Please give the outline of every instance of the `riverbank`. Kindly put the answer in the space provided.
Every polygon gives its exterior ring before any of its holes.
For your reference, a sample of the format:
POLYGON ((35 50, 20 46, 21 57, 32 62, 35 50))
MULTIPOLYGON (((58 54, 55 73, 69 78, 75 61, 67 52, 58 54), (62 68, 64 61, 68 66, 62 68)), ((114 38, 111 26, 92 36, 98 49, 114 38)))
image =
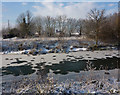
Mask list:
POLYGON ((49 41, 62 40, 64 39, 65 40, 88 40, 86 41, 90 40, 92 40, 87 38, 87 39, 86 38, 85 36, 81 36, 79 37, 45 37, 31 38, 23 38, 25 39, 14 37, 15 38, 6 39, 2 39, 2 41, 29 41, 27 40, 32 41, 49 41))
MULTIPOLYGON (((67 54, 65 53, 52 53, 36 55, 35 56, 31 55, 10 53, 8 54, 1 54, 1 58, 2 66, 1 64, 2 72, 2 79, 1 83, 5 84, 3 85, 4 92, 7 92, 6 89, 10 89, 11 85, 12 85, 15 91, 22 93, 25 91, 34 89, 36 92, 36 84, 32 83, 34 84, 33 88, 29 87, 25 90, 27 88, 20 88, 18 82, 19 84, 19 81, 21 85, 23 83, 23 79, 29 80, 29 79, 34 82, 41 74, 44 76, 43 80, 48 76, 53 79, 54 82, 57 81, 57 87, 55 82, 54 86, 54 90, 50 90, 56 93, 67 93, 70 91, 73 93, 99 93, 120 93, 119 88, 118 90, 120 82, 116 80, 118 80, 120 76, 119 69, 116 67, 120 67, 119 66, 115 66, 115 68, 112 67, 112 65, 120 65, 116 63, 116 58, 120 58, 119 53, 117 50, 103 50, 101 51, 85 51, 71 52, 67 54), (84 67, 81 66, 87 66, 84 64, 88 61, 92 62, 102 60, 102 59, 104 60, 97 63, 94 63, 95 67, 99 65, 103 63, 106 65, 104 66, 108 65, 113 69, 109 70, 105 69, 101 70, 94 70, 84 71, 84 67), (96 91, 95 89, 98 82, 99 84, 104 83, 106 83, 105 84, 101 90, 99 86, 96 91), (15 90, 14 85, 16 85, 19 87, 15 90), (68 90, 68 85, 69 85, 72 84, 70 88, 68 90), (109 63, 112 59, 113 64, 109 63), (110 84, 110 88, 108 85, 106 84, 110 84), (110 59, 109 61, 105 59, 110 59), (62 86, 62 91, 60 90, 61 88, 62 86), (94 82, 96 83, 91 83, 94 82), (12 84, 15 83, 17 84, 12 84), (105 89, 103 88, 106 87, 105 89), (79 89, 74 89, 77 88, 79 89)), ((29 85, 29 82, 27 82, 27 85, 29 85)))
POLYGON ((67 75, 54 75, 48 74, 49 77, 43 77, 41 80, 41 76, 33 75, 22 76, 14 77, 16 76, 11 76, 7 77, 7 81, 4 75, 3 78, 3 92, 6 93, 11 93, 11 91, 18 94, 25 93, 52 93, 56 94, 61 93, 71 94, 94 93, 101 94, 105 93, 110 94, 116 93, 116 95, 119 95, 120 93, 120 78, 119 74, 120 69, 116 69, 112 70, 107 71, 105 70, 95 71, 83 71, 79 73, 75 74, 76 73, 70 73, 67 75), (106 72, 108 73, 110 74, 106 74, 106 72), (8 79, 9 77, 9 81, 8 79), (10 90, 11 89, 13 90, 10 90))

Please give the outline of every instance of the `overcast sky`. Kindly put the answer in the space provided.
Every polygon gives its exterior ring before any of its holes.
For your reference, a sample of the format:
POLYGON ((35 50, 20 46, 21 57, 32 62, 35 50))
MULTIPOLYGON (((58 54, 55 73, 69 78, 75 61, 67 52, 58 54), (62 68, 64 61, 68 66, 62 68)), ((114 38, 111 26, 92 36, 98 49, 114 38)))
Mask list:
POLYGON ((50 16, 54 17, 58 15, 66 15, 68 17, 77 18, 75 19, 82 18, 86 18, 89 11, 94 8, 101 9, 105 9, 106 11, 106 15, 109 14, 113 14, 113 13, 118 11, 118 3, 116 2, 95 2, 97 3, 93 2, 80 2, 82 3, 78 2, 74 3, 75 2, 3 2, 2 5, 2 21, 3 27, 7 26, 8 19, 10 22, 11 26, 14 26, 16 24, 16 20, 19 15, 27 10, 30 10, 34 16, 50 16))

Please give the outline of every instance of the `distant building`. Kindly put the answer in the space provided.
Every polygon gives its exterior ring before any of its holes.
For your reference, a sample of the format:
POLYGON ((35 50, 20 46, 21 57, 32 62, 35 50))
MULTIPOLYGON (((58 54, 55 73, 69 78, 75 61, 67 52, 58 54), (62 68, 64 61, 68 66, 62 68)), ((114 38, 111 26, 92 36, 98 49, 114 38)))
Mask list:
POLYGON ((37 32, 36 31, 34 35, 36 36, 34 37, 39 37, 39 33, 37 32))
POLYGON ((79 33, 77 32, 73 32, 75 33, 71 33, 71 36, 79 36, 79 33))
POLYGON ((60 30, 56 28, 55 30, 55 34, 59 36, 61 32, 60 30))

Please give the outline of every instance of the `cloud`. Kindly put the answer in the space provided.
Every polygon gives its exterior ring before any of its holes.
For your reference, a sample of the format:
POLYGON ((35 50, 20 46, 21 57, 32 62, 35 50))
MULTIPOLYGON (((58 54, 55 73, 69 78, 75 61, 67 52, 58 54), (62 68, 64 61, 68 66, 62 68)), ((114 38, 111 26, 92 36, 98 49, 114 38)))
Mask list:
POLYGON ((111 7, 115 5, 116 4, 108 4, 109 7, 111 7))
POLYGON ((22 3, 23 7, 24 6, 28 4, 25 2, 22 3))
POLYGON ((41 2, 41 6, 31 6, 36 10, 32 13, 36 16, 40 15, 43 16, 49 16, 47 15, 54 17, 58 16, 59 15, 66 15, 67 17, 78 18, 76 19, 81 18, 86 18, 87 15, 90 10, 96 7, 96 4, 92 2, 84 3, 53 3, 45 2, 41 2))

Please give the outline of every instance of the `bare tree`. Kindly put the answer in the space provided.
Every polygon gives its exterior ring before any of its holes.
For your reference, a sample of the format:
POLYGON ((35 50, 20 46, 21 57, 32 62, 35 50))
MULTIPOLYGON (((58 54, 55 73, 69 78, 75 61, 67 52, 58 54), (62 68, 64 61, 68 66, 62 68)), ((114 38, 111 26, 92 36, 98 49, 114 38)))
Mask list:
POLYGON ((33 28, 34 23, 33 25, 32 20, 32 15, 30 11, 26 11, 26 13, 23 13, 19 15, 17 19, 17 23, 21 32, 20 35, 21 33, 21 37, 26 37, 32 34, 31 33, 31 32, 33 28))
POLYGON ((101 25, 101 30, 100 28, 101 32, 100 31, 99 36, 100 40, 108 43, 113 43, 118 42, 118 37, 119 39, 118 34, 118 15, 119 14, 115 13, 111 15, 109 15, 107 16, 105 22, 104 20, 104 24, 101 25))
POLYGON ((101 24, 104 20, 105 16, 104 17, 105 12, 104 8, 103 10, 101 10, 94 9, 89 12, 91 13, 88 13, 89 19, 90 20, 91 20, 94 26, 95 30, 91 31, 95 34, 96 46, 98 46, 98 33, 100 32, 101 24))
POLYGON ((57 19, 57 26, 60 32, 60 36, 65 36, 66 25, 67 17, 64 15, 60 16, 59 16, 55 19, 57 19))
POLYGON ((40 37, 42 35, 43 27, 42 17, 39 16, 34 18, 35 28, 35 33, 36 31, 39 35, 40 37))
POLYGON ((77 26, 76 24, 77 30, 77 31, 79 34, 79 36, 81 36, 83 31, 85 21, 82 19, 78 19, 77 22, 77 26))
POLYGON ((27 23, 27 27, 28 35, 31 35, 32 37, 31 33, 32 35, 32 30, 34 26, 32 13, 28 10, 27 12, 26 10, 26 15, 27 23))
POLYGON ((84 32, 85 30, 85 35, 89 38, 95 39, 96 34, 94 33, 95 29, 94 23, 90 20, 86 19, 85 22, 84 27, 85 25, 84 32))
POLYGON ((54 36, 55 26, 56 28, 56 23, 55 19, 49 16, 48 15, 45 19, 45 28, 46 32, 49 37, 54 36))
POLYGON ((17 19, 17 23, 20 31, 22 31, 20 33, 20 37, 24 37, 26 34, 27 30, 26 25, 26 21, 25 14, 23 13, 19 15, 17 19))
POLYGON ((76 19, 70 18, 68 19, 67 20, 67 29, 70 37, 71 35, 71 33, 75 32, 76 28, 77 28, 77 24, 76 21, 77 23, 76 19))
POLYGON ((21 13, 18 17, 16 21, 18 24, 24 23, 25 15, 24 13, 21 13))
POLYGON ((120 27, 119 29, 120 25, 120 3, 119 1, 119 6, 118 19, 118 29, 117 27, 118 31, 118 38, 117 36, 118 39, 118 44, 120 49, 120 27))

